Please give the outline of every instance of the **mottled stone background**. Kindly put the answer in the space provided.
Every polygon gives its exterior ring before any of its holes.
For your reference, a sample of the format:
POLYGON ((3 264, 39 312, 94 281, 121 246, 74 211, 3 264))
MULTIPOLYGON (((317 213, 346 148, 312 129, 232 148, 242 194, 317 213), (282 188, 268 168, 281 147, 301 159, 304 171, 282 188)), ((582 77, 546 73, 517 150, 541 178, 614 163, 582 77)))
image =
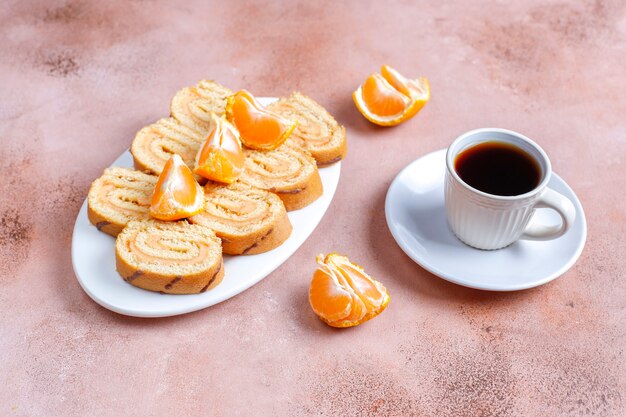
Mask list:
POLYGON ((626 237, 626 5, 625 1, 354 1, 304 2, 2 1, 0 10, 0 416, 119 416, 186 415, 235 416, 626 416, 626 237), (169 99, 177 89, 208 77, 236 89, 245 87, 262 96, 280 96, 299 89, 324 105, 348 128, 349 148, 337 194, 322 223, 300 250, 272 275, 243 294, 212 308, 180 317, 152 320, 123 317, 99 307, 82 291, 72 271, 70 253, 72 226, 90 183, 126 148, 139 128, 167 114, 169 99), (387 187, 400 169, 418 156, 444 147, 461 132, 483 126, 500 126, 520 131, 539 141, 552 157, 554 169, 574 188, 585 206, 589 229, 587 245, 578 263, 561 278, 537 289, 498 295, 462 288, 438 279, 414 264, 395 244, 386 227, 382 206, 387 187), (358 328, 337 332, 318 321, 307 304, 307 289, 317 252, 346 252, 387 286, 393 299, 384 315, 358 328), (431 81, 433 98, 417 118, 388 130, 371 126, 356 111, 349 96, 365 76, 386 62, 411 76, 426 75, 431 81))

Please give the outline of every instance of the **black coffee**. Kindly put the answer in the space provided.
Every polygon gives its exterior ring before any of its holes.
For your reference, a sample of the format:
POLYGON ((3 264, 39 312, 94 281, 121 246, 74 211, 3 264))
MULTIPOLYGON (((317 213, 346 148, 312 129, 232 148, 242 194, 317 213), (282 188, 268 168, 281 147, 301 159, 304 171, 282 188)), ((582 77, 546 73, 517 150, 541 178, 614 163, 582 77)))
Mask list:
POLYGON ((537 161, 525 151, 513 145, 492 141, 478 144, 463 151, 456 156, 454 167, 457 173, 463 181, 472 187, 489 194, 504 196, 513 196, 523 194, 532 190, 538 185, 541 179, 541 169, 537 161))

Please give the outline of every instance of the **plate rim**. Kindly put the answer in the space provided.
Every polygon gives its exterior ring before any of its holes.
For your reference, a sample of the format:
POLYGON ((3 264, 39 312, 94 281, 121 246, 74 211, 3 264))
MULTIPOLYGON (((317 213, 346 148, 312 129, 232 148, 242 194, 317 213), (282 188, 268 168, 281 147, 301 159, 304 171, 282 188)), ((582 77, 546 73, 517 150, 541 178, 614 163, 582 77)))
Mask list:
MULTIPOLYGON (((581 216, 582 226, 581 230, 582 234, 575 250, 568 260, 556 271, 538 280, 514 285, 501 286, 483 285, 457 277, 431 265, 428 261, 416 256, 401 239, 397 236, 398 232, 393 224, 391 220, 392 192, 395 187, 399 186, 401 177, 411 166, 426 157, 439 153, 445 156, 446 148, 444 148, 424 154, 410 162, 399 171, 392 181, 387 191, 385 199, 385 217, 388 228, 396 243, 406 255, 421 267, 436 276, 440 278, 458 285, 470 288, 487 291, 502 292, 519 291, 537 287, 545 284, 559 277, 569 270, 576 262, 579 258, 585 246, 587 238, 587 223, 585 213, 579 198, 567 182, 554 172, 552 172, 553 178, 561 182, 575 198, 574 205, 581 216)), ((445 157, 442 162, 445 164, 445 157)))

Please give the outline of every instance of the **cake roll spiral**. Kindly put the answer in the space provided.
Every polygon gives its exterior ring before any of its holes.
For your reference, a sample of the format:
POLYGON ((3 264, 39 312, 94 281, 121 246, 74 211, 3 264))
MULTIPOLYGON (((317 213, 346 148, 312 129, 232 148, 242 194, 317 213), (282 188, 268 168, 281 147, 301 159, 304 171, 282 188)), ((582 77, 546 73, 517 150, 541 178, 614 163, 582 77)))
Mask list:
POLYGON ((118 167, 113 167, 105 170, 103 175, 92 183, 88 196, 88 218, 98 229, 113 236, 117 236, 129 221, 149 218, 150 198, 158 178, 133 169, 118 167))
POLYGON ((290 236, 292 229, 284 204, 278 196, 267 191, 238 182, 228 185, 211 182, 205 185, 205 208, 203 212, 189 218, 189 222, 211 228, 222 241, 222 248, 224 253, 234 255, 243 255, 263 253, 280 245, 290 236))
POLYGON ((178 154, 190 168, 194 167, 195 157, 203 142, 205 132, 199 128, 195 129, 185 125, 172 117, 162 119, 141 129, 136 135, 132 143, 130 151, 133 156, 135 168, 147 172, 159 175, 162 171, 165 164, 173 154, 178 154))
POLYGON ((244 165, 244 171, 240 177, 240 181, 255 187, 275 193, 280 197, 288 211, 296 210, 306 206, 314 201, 322 195, 323 187, 315 161, 309 153, 291 140, 274 150, 265 152, 247 149, 244 151, 246 158, 244 165))
POLYGON ((340 160, 345 157, 347 151, 345 127, 341 126, 322 106, 310 98, 298 92, 294 92, 288 98, 283 98, 269 105, 268 109, 285 117, 298 122, 291 138, 311 153, 318 165, 327 165, 340 160))
POLYGON ((202 80, 196 86, 183 88, 176 93, 171 102, 170 107, 171 115, 185 125, 207 129, 210 127, 210 114, 212 112, 218 115, 222 115, 225 110, 227 98, 234 93, 233 91, 211 80, 202 80))
POLYGON ((210 228, 185 221, 169 222, 154 220, 131 221, 116 238, 116 264, 118 272, 124 280, 133 285, 147 290, 173 294, 187 294, 200 293, 215 287, 222 280, 224 273, 220 240, 210 228))

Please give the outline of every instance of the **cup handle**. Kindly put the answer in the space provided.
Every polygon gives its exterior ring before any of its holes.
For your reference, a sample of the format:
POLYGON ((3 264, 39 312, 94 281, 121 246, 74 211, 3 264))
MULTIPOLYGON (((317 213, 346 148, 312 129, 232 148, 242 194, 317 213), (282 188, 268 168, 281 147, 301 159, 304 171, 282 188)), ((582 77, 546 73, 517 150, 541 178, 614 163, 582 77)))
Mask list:
POLYGON ((520 239, 533 240, 548 240, 557 238, 565 234, 574 223, 576 216, 576 211, 572 202, 567 197, 547 187, 544 192, 537 202, 534 208, 549 208, 555 210, 561 217, 561 225, 545 225, 531 219, 520 239))

